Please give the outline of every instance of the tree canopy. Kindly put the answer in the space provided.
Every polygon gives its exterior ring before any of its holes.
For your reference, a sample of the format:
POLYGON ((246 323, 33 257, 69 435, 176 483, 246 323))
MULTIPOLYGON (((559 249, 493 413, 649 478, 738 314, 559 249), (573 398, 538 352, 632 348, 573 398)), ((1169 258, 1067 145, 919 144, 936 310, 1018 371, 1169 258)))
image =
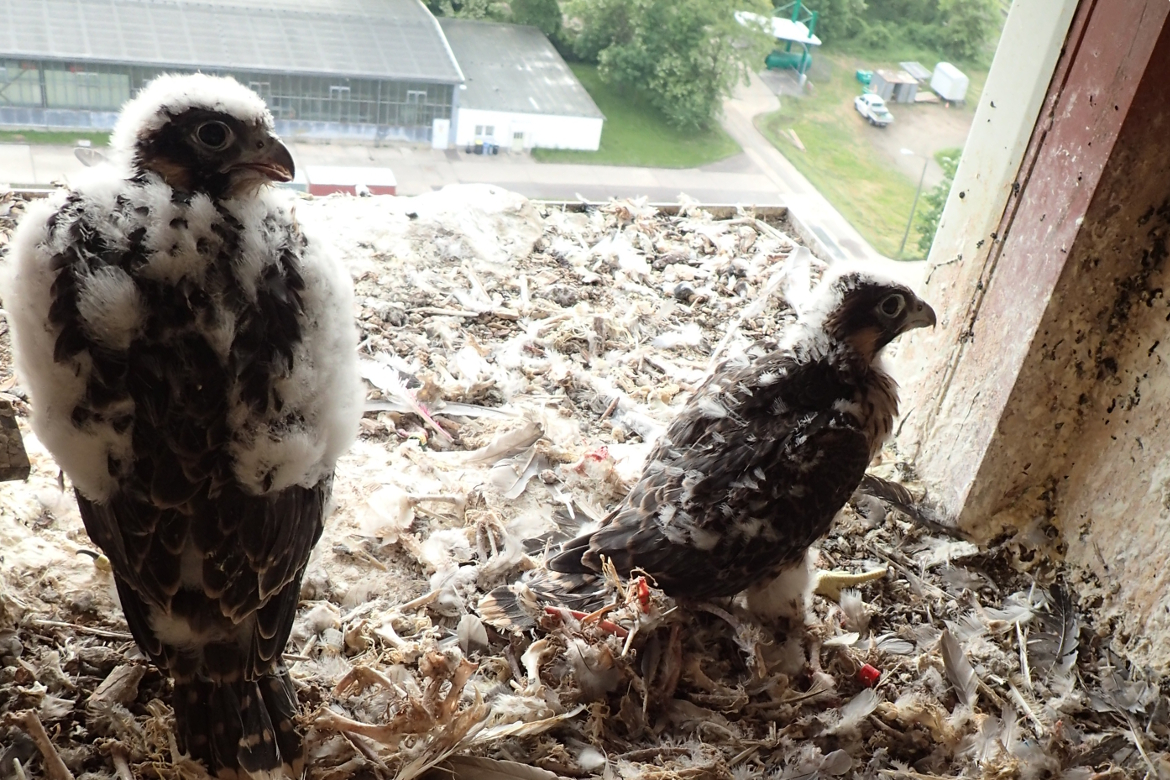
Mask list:
POLYGON ((948 58, 963 61, 971 61, 980 58, 993 35, 1002 27, 1003 19, 998 0, 814 0, 811 4, 819 18, 817 32, 826 42, 835 43, 852 40, 880 49, 888 47, 900 40, 935 49, 948 58))
POLYGON ((697 130, 707 128, 718 115, 724 98, 730 95, 747 70, 758 68, 772 44, 770 37, 759 30, 739 25, 734 15, 738 9, 770 14, 770 6, 762 0, 571 0, 566 6, 572 51, 581 59, 598 63, 601 78, 640 95, 677 127, 697 130))
POLYGON ((496 21, 510 21, 510 15, 507 4, 498 0, 424 0, 427 7, 437 16, 454 17, 476 19, 486 19, 496 21))
POLYGON ((560 36, 562 24, 562 13, 559 0, 461 0, 425 0, 425 4, 434 15, 439 16, 493 21, 534 26, 541 30, 558 48, 562 48, 560 36))
POLYGON ((555 38, 559 33, 562 25, 562 14, 558 0, 510 0, 512 21, 517 24, 531 25, 539 29, 551 38, 555 38))
POLYGON ((923 258, 928 257, 947 200, 951 189, 962 149, 953 149, 939 152, 936 157, 944 172, 943 180, 923 196, 924 207, 918 214, 919 235, 918 246, 923 258))

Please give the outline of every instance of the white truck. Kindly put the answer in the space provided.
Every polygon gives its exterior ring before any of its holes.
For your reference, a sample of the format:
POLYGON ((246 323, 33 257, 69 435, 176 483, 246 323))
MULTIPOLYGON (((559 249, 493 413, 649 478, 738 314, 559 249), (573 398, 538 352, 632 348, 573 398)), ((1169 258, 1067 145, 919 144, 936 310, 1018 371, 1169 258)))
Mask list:
POLYGON ((857 111, 872 125, 880 127, 885 127, 894 121, 894 117, 888 110, 883 99, 876 94, 866 93, 855 98, 854 105, 857 111))

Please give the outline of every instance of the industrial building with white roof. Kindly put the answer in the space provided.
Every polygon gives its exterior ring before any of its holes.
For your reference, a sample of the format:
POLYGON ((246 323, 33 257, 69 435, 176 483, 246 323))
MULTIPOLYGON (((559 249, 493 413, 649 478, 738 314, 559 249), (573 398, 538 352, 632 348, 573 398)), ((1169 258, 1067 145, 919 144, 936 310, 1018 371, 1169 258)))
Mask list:
POLYGON ((517 150, 532 147, 597 150, 605 117, 544 34, 532 27, 454 18, 442 18, 440 24, 467 78, 460 92, 455 143, 465 147, 479 141, 517 150))

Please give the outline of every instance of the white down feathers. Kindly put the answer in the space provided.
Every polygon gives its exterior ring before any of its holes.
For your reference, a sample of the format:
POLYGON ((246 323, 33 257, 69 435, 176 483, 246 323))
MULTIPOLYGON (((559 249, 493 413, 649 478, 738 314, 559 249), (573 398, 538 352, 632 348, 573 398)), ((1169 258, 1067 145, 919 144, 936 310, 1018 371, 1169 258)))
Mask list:
MULTIPOLYGON (((228 420, 233 437, 229 446, 235 477, 248 492, 258 493, 299 485, 310 487, 332 472, 336 461, 356 436, 364 395, 358 371, 351 281, 345 269, 309 234, 300 269, 305 283, 300 343, 295 345, 292 371, 272 382, 285 403, 281 412, 256 413, 236 396, 229 399, 228 420)), ((50 261, 65 248, 67 231, 59 231, 56 241, 49 242, 49 220, 65 201, 67 193, 31 205, 14 236, 6 262, 0 265, 0 287, 14 341, 17 372, 32 398, 32 428, 79 490, 89 499, 102 502, 118 488, 107 463, 130 458, 132 428, 119 433, 107 422, 74 426, 71 413, 84 396, 93 361, 86 350, 60 363, 52 359, 59 330, 48 319, 56 273, 50 261)), ((217 240, 211 227, 220 217, 208 197, 198 194, 187 204, 172 202, 172 189, 154 177, 144 186, 128 182, 105 167, 105 176, 79 188, 85 212, 108 215, 96 227, 110 247, 125 248, 131 231, 146 226, 149 258, 136 275, 173 285, 185 277, 198 284, 208 270, 208 260, 195 249, 199 239, 217 240), (150 209, 151 217, 135 219, 133 209, 115 209, 118 195, 150 209), (172 219, 185 217, 187 226, 172 227, 172 219)), ((107 267, 92 273, 79 284, 78 309, 86 335, 102 347, 124 351, 138 334, 151 306, 125 271, 107 267)), ((266 190, 221 204, 244 225, 242 249, 234 259, 235 274, 248 298, 254 299, 261 273, 279 257, 279 248, 294 221, 287 192, 266 190), (264 227, 265 216, 276 213, 275 230, 264 227)), ((227 313, 203 335, 225 365, 236 326, 227 313)))
MULTIPOLYGON (((71 412, 84 395, 91 365, 85 352, 72 361, 58 363, 52 360, 58 330, 50 325, 47 315, 52 302, 51 287, 57 275, 48 262, 53 252, 47 245, 49 219, 64 202, 65 193, 58 193, 49 199, 30 205, 13 236, 6 261, 0 267, 0 297, 4 302, 13 341, 16 373, 33 397, 33 430, 77 487, 89 497, 104 498, 112 492, 114 481, 107 469, 108 458, 124 459, 130 456, 130 433, 118 435, 108 426, 93 426, 85 430, 76 429, 71 422, 71 412)), ((123 320, 136 315, 119 311, 118 319, 123 320)))

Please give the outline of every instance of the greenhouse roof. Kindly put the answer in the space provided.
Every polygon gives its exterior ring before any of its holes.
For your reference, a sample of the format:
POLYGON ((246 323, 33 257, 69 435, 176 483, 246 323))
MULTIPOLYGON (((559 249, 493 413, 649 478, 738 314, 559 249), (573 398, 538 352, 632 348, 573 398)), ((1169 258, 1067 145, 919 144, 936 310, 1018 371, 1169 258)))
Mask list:
POLYGON ((462 73, 435 18, 419 0, 0 0, 0 57, 114 63, 192 69, 260 71, 454 83, 463 82, 462 73))

